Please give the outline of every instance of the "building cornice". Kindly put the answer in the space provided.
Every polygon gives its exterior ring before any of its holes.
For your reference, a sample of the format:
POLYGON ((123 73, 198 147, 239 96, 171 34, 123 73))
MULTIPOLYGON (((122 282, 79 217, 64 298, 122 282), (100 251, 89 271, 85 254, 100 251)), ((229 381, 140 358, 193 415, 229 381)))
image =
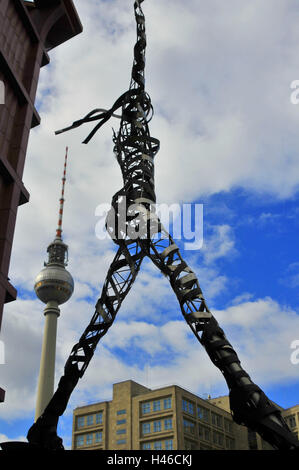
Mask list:
POLYGON ((38 31, 40 37, 48 51, 56 47, 82 32, 83 27, 74 4, 72 0, 34 0, 35 7, 28 6, 28 2, 24 2, 27 8, 29 14, 38 31))

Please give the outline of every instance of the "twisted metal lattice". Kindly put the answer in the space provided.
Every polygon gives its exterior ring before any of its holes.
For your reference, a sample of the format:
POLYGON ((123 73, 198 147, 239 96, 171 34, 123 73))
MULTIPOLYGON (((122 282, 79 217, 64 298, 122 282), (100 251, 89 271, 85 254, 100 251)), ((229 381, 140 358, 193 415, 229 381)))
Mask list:
POLYGON ((264 439, 277 448, 291 449, 297 447, 298 443, 281 416, 280 410, 270 401, 259 387, 252 382, 249 376, 241 366, 239 358, 207 306, 196 275, 181 256, 179 249, 156 215, 154 209, 156 200, 154 184, 154 158, 159 149, 159 141, 150 136, 148 124, 152 117, 153 113, 150 97, 145 91, 144 73, 146 40, 144 15, 140 5, 143 0, 134 1, 134 6, 137 29, 137 41, 134 48, 134 59, 129 90, 118 99, 110 110, 96 109, 69 127, 56 133, 75 128, 86 122, 99 121, 84 143, 88 143, 95 133, 111 116, 120 117, 120 128, 118 134, 113 133, 114 151, 121 169, 124 185, 112 198, 112 214, 120 215, 120 205, 125 201, 127 206, 134 206, 133 214, 128 213, 123 225, 119 220, 115 225, 113 217, 107 217, 106 226, 108 232, 118 246, 118 250, 107 274, 100 298, 96 304, 94 315, 78 342, 73 348, 65 366, 64 376, 60 380, 57 390, 42 415, 30 429, 27 436, 29 443, 34 446, 53 449, 63 449, 62 441, 57 435, 56 431, 58 420, 66 408, 69 398, 79 379, 84 373, 101 338, 110 328, 123 301, 135 280, 144 257, 148 256, 168 279, 181 307, 182 314, 198 340, 204 347, 213 363, 220 369, 228 385, 230 398, 230 404, 234 420, 240 424, 244 424, 260 433, 264 439), (121 116, 114 114, 121 107, 121 116))

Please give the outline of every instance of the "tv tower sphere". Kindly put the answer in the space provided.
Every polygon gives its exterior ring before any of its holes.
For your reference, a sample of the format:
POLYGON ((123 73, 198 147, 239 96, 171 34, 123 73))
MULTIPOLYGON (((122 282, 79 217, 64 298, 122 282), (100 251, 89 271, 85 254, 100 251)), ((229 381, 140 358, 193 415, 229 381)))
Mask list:
POLYGON ((68 247, 57 237, 52 244, 47 248, 50 253, 49 261, 36 277, 34 288, 36 294, 39 299, 46 304, 51 301, 57 302, 58 306, 68 301, 72 294, 74 289, 74 282, 70 273, 65 269, 64 260, 58 255, 66 253, 68 247), (55 260, 51 255, 54 250, 55 252, 55 260))

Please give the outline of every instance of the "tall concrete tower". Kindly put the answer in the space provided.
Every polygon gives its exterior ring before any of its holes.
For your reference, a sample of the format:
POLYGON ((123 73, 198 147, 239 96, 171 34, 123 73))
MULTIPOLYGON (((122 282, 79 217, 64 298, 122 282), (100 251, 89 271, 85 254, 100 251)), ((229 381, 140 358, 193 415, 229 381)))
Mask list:
POLYGON ((64 190, 66 178, 66 168, 67 164, 68 148, 66 150, 64 168, 62 183, 62 191, 60 201, 59 216, 55 239, 47 248, 48 256, 48 262, 44 263, 45 267, 40 272, 36 278, 34 287, 37 297, 47 305, 44 310, 45 320, 44 333, 41 356, 36 406, 35 417, 35 422, 42 413, 53 395, 54 391, 55 362, 56 348, 57 320, 60 314, 60 310, 58 306, 66 302, 72 295, 74 288, 74 282, 70 273, 65 269, 68 261, 68 246, 62 242, 62 221, 64 202, 64 190))

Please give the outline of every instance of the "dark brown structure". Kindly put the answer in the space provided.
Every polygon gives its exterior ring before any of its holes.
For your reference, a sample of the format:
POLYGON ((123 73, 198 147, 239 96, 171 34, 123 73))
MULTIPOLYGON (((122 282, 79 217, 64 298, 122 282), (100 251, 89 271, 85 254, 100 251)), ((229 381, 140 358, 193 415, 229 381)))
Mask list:
MULTIPOLYGON (((40 117, 34 105, 39 76, 40 68, 49 63, 49 51, 83 31, 81 23, 72 0, 36 0, 32 1, 16 0, 0 0, 0 81, 2 92, 4 87, 5 97, 4 104, 0 100, 0 330, 4 303, 16 300, 17 291, 9 281, 8 274, 11 253, 18 206, 28 202, 29 194, 22 181, 23 172, 30 129, 40 124, 40 117)), ((4 401, 4 392, 0 387, 0 401, 4 401)))

